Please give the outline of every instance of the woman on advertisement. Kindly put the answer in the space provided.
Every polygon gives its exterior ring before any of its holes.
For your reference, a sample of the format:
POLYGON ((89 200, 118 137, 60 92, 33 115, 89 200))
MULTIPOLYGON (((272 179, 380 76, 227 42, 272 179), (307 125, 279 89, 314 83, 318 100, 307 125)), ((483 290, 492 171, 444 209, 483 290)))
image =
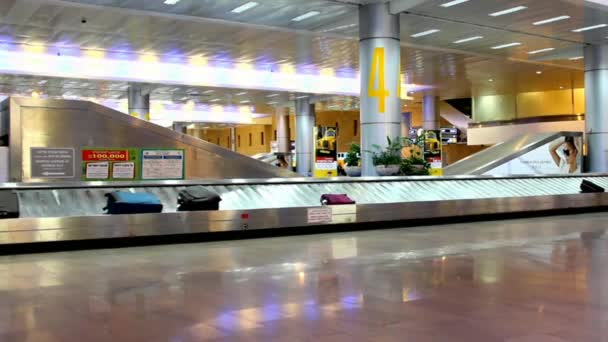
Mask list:
POLYGON ((578 161, 579 149, 575 143, 575 137, 565 137, 563 140, 559 139, 550 145, 550 153, 554 162, 559 169, 559 174, 572 174, 581 173, 581 168, 578 161))

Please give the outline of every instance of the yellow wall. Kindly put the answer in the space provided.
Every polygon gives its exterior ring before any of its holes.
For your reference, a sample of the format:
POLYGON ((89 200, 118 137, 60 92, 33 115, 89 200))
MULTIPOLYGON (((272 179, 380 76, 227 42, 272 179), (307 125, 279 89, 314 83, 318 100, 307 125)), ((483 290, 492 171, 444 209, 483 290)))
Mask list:
POLYGON ((272 139, 269 135, 269 126, 265 125, 245 125, 236 127, 236 141, 237 145, 236 149, 239 153, 250 156, 261 153, 269 153, 272 139), (262 132, 264 135, 264 140, 262 144, 262 132), (239 136, 240 138, 240 146, 239 143, 239 136), (251 136, 251 142, 250 139, 250 134, 251 136))
POLYGON ((338 152, 347 152, 351 143, 360 143, 360 115, 358 111, 321 111, 316 113, 316 122, 317 126, 321 125, 322 126, 332 127, 339 126, 337 137, 338 145, 338 152))
POLYGON ((504 120, 512 120, 518 118, 558 115, 568 115, 585 113, 584 89, 573 89, 538 92, 528 92, 524 93, 500 95, 478 96, 473 99, 473 115, 474 121, 481 122, 504 120))

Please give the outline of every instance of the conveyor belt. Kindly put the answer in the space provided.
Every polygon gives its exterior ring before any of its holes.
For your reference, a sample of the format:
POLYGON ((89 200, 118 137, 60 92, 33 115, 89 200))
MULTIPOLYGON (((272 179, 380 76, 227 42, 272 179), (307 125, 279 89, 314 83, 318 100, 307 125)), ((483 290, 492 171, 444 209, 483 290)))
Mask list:
MULTIPOLYGON (((308 207, 318 206, 321 193, 346 193, 359 204, 403 203, 412 202, 543 196, 577 194, 582 179, 591 179, 601 186, 608 188, 608 176, 596 175, 586 177, 578 176, 496 178, 424 178, 364 179, 360 181, 333 180, 329 181, 293 180, 284 180, 277 184, 277 180, 243 180, 203 182, 210 189, 220 194, 223 199, 220 210, 239 210, 308 207)), ((59 188, 42 185, 25 187, 15 186, 20 197, 22 217, 56 217, 101 215, 106 201, 104 194, 115 190, 144 191, 156 194, 162 201, 166 212, 176 212, 176 201, 178 192, 191 182, 180 182, 173 184, 158 184, 151 186, 147 184, 115 186, 97 185, 86 183, 65 188, 59 188)))

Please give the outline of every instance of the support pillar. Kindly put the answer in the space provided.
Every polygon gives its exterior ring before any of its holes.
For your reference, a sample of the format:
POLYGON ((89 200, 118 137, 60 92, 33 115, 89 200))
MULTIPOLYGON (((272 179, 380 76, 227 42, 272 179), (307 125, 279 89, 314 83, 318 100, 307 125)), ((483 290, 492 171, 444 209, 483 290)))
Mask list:
POLYGON ((236 127, 231 127, 230 130, 230 146, 231 150, 235 152, 237 151, 236 146, 237 148, 236 139, 236 127))
POLYGON ((602 45, 600 46, 589 46, 585 47, 585 94, 586 112, 585 116, 586 122, 587 158, 587 172, 594 172, 603 173, 608 171, 608 95, 608 56, 608 45, 602 45))
POLYGON ((139 86, 134 85, 129 87, 128 92, 128 103, 129 115, 144 120, 149 121, 150 117, 150 95, 148 91, 139 86))
POLYGON ((439 98, 433 95, 425 95, 423 98, 423 128, 426 130, 440 130, 440 117, 439 102, 439 98))
POLYGON ((377 3, 361 6, 359 10, 360 42, 360 65, 361 75, 360 114, 362 141, 362 176, 377 176, 372 160, 373 145, 387 146, 387 136, 392 139, 400 136, 401 130, 400 79, 399 75, 400 67, 400 34, 399 15, 390 14, 389 3, 377 3))
POLYGON ((289 154, 291 149, 290 143, 289 130, 289 112, 287 108, 277 108, 276 116, 277 126, 277 145, 278 153, 289 154))
POLYGON ((295 100, 296 118, 296 157, 297 173, 305 177, 308 177, 312 175, 313 167, 314 139, 315 115, 315 105, 310 103, 310 98, 295 100))

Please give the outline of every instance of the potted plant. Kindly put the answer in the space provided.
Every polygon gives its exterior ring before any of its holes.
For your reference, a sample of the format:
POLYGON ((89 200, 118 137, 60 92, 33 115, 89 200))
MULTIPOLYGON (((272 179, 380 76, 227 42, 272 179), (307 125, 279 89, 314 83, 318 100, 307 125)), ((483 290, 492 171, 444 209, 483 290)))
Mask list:
POLYGON ((345 164, 345 170, 346 174, 350 177, 357 177, 361 176, 360 156, 361 152, 361 148, 359 144, 354 143, 350 145, 349 151, 346 156, 344 160, 345 164))
POLYGON ((384 149, 379 145, 373 145, 375 152, 373 152, 373 163, 379 176, 389 176, 397 174, 400 170, 401 158, 401 152, 402 146, 399 139, 392 140, 387 136, 387 145, 384 149))
POLYGON ((424 176, 429 175, 430 164, 422 158, 418 157, 411 156, 413 157, 403 159, 401 165, 400 169, 402 174, 408 176, 424 176))

